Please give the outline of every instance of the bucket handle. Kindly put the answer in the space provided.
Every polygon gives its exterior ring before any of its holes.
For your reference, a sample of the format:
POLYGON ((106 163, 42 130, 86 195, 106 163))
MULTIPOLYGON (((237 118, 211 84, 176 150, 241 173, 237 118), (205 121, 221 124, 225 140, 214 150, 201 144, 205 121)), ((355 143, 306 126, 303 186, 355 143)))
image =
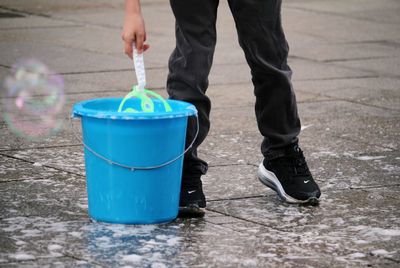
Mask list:
POLYGON ((161 164, 152 166, 130 166, 119 163, 105 157, 94 150, 84 143, 83 139, 78 135, 73 125, 72 119, 73 119, 77 118, 76 117, 74 113, 69 117, 69 119, 71 126, 72 131, 77 140, 89 151, 96 156, 101 159, 112 165, 113 165, 128 169, 132 171, 139 170, 149 170, 161 168, 170 164, 176 161, 189 151, 192 147, 198 136, 199 132, 199 119, 197 114, 195 115, 196 119, 196 132, 194 137, 192 141, 188 147, 184 150, 184 152, 177 156, 161 164))

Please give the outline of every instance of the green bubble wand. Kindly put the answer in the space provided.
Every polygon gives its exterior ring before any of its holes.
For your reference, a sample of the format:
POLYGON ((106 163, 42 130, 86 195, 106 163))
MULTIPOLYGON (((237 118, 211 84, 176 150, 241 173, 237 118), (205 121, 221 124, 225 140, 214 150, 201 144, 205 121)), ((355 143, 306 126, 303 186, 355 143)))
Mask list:
POLYGON ((154 101, 148 96, 151 96, 161 101, 163 104, 166 112, 172 111, 171 107, 165 99, 160 95, 156 93, 145 88, 146 84, 146 80, 145 69, 144 64, 143 53, 138 54, 135 44, 133 44, 133 57, 134 67, 136 74, 138 85, 133 85, 131 91, 124 97, 119 106, 118 112, 129 112, 127 113, 136 112, 141 112, 137 110, 130 107, 123 109, 124 105, 128 99, 133 98, 138 98, 140 101, 140 107, 143 112, 150 112, 148 113, 154 112, 154 101))

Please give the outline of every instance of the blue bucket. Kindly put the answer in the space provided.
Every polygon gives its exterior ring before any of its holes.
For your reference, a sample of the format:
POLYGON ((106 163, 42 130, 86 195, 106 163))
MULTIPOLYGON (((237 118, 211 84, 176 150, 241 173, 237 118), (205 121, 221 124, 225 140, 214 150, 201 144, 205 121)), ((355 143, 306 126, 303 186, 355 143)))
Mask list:
MULTIPOLYGON (((188 117, 193 115, 197 116, 197 111, 193 105, 185 102, 173 100, 166 100, 172 108, 172 112, 166 112, 162 101, 154 100, 154 113, 117 113, 121 98, 90 99, 73 105, 72 118, 81 117, 87 183, 88 201, 88 208, 90 217, 98 221, 127 224, 144 224, 168 222, 176 218, 178 213, 181 180, 187 123, 188 117)), ((129 107, 140 107, 140 99, 129 99, 125 105, 129 107)))

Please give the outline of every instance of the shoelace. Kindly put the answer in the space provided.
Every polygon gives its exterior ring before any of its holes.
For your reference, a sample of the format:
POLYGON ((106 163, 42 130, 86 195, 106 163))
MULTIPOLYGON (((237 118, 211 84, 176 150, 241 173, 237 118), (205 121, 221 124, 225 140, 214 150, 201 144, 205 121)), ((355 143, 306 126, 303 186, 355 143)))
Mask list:
POLYGON ((294 169, 294 173, 296 177, 299 176, 310 175, 310 172, 304 157, 302 154, 300 158, 296 158, 295 161, 294 169))
POLYGON ((281 158, 281 162, 282 161, 284 166, 288 168, 288 170, 293 170, 293 173, 294 177, 298 177, 307 176, 311 174, 308 167, 305 159, 303 154, 301 150, 294 152, 294 153, 281 158))

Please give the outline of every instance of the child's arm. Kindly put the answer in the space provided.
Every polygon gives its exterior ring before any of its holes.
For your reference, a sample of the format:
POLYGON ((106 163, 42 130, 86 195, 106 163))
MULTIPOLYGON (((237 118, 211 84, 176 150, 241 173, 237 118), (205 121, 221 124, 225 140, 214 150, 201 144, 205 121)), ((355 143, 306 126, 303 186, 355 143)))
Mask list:
POLYGON ((139 54, 146 50, 149 46, 143 43, 146 41, 146 33, 144 24, 144 20, 141 11, 140 0, 125 0, 125 19, 123 29, 121 36, 125 44, 125 48, 124 50, 127 55, 132 59, 132 45, 134 41, 139 54))

